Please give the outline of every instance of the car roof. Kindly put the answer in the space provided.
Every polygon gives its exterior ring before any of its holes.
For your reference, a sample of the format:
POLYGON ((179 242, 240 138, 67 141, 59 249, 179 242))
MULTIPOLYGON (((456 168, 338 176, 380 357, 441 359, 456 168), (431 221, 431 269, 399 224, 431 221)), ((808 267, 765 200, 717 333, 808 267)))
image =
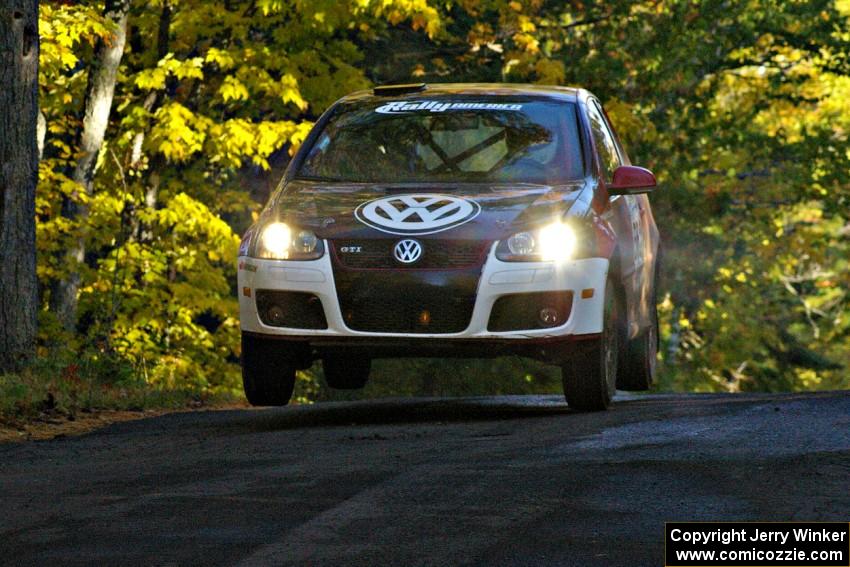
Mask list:
MULTIPOLYGON (((501 83, 428 83, 420 88, 412 89, 399 86, 399 94, 375 94, 373 89, 357 91, 342 98, 339 102, 363 102, 425 97, 459 95, 497 96, 529 96, 553 99, 568 102, 575 102, 588 96, 589 92, 581 88, 541 85, 501 83)), ((390 91, 393 87, 382 87, 390 91)))

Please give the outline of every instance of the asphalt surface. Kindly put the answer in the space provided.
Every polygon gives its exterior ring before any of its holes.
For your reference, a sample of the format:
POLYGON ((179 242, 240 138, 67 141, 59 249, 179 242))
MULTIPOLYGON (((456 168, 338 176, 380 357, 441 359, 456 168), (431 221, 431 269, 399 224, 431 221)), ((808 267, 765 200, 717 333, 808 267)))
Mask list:
POLYGON ((84 437, 0 446, 0 563, 8 565, 601 565, 662 565, 664 521, 678 520, 850 520, 850 392, 788 395, 709 395, 621 397, 608 413, 572 413, 557 396, 444 399, 398 399, 259 410, 184 413, 119 424, 84 437))

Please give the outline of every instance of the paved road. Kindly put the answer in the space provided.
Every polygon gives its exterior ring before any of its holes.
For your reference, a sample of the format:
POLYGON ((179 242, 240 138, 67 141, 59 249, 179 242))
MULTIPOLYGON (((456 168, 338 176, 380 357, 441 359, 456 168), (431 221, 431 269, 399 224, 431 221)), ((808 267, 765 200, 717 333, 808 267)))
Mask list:
POLYGON ((81 438, 0 446, 0 564, 190 565, 661 565, 664 520, 760 519, 850 521, 850 392, 799 395, 657 396, 621 398, 607 414, 580 414, 569 411, 558 396, 368 401, 276 409, 177 414, 117 425, 81 438))

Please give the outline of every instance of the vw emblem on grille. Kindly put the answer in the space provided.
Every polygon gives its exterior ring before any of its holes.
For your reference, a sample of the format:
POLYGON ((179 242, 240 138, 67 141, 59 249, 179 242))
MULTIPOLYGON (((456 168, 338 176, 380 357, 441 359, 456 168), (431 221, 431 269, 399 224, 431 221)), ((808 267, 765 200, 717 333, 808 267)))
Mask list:
POLYGON ((379 231, 399 235, 422 235, 445 231, 470 221, 480 213, 481 206, 473 200, 448 195, 436 194, 412 194, 386 197, 360 204, 355 211, 356 218, 365 224, 379 231))
POLYGON ((400 240, 394 247, 393 254, 396 260, 405 264, 413 264, 421 258, 423 251, 423 247, 418 241, 410 239, 400 240))

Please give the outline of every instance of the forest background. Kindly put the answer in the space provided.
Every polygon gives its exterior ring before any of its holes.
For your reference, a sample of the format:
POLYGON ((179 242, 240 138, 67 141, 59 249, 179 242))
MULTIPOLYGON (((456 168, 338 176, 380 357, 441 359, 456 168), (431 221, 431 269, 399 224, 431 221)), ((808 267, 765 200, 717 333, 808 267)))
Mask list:
MULTIPOLYGON (((36 199, 38 298, 37 359, 25 369, 0 378, 0 411, 25 411, 48 404, 69 406, 162 404, 240 395, 239 330, 235 284, 238 238, 257 215, 290 158, 320 114, 341 95, 378 84, 409 82, 510 82, 583 86, 601 97, 634 163, 653 169, 661 185, 651 198, 664 246, 660 299, 662 343, 658 389, 684 391, 771 391, 850 388, 846 365, 850 360, 850 218, 850 0, 667 0, 614 2, 523 0, 109 0, 103 2, 41 2, 38 29, 40 42, 38 144, 41 155, 36 199)), ((363 396, 534 393, 559 391, 556 371, 521 359, 486 361, 417 360, 379 363, 363 396)), ((323 388, 319 366, 299 374, 296 399, 306 401, 345 397, 323 388)))

